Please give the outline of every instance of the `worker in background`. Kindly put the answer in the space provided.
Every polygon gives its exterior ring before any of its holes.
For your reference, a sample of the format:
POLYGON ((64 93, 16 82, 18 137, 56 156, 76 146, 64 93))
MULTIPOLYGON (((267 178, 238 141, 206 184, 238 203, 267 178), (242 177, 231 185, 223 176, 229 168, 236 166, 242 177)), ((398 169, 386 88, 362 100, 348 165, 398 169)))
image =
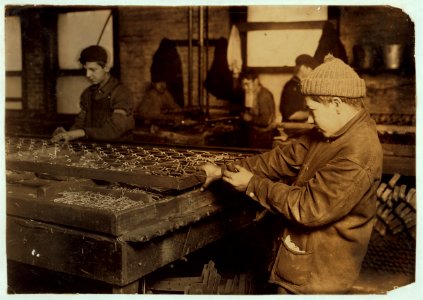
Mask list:
POLYGON ((167 89, 167 85, 165 80, 156 76, 152 77, 152 81, 151 85, 148 89, 141 102, 138 111, 139 115, 143 120, 160 119, 164 120, 169 119, 174 119, 175 117, 174 112, 181 112, 181 107, 176 103, 171 93, 167 89))
POLYGON ((134 104, 131 92, 121 83, 109 73, 110 69, 106 50, 100 46, 94 45, 86 48, 81 52, 79 60, 86 71, 86 77, 93 84, 85 89, 81 95, 80 104, 81 111, 77 116, 75 122, 68 132, 62 127, 57 128, 53 134, 52 141, 68 141, 82 138, 86 138, 96 140, 129 140, 132 135, 132 131, 135 126, 133 114, 134 104))
POLYGON ((261 85, 258 76, 258 74, 252 71, 248 71, 241 76, 242 87, 245 94, 243 120, 248 124, 248 146, 252 148, 271 148, 274 134, 275 106, 273 95, 268 89, 261 85))
POLYGON ((297 57, 295 61, 294 74, 292 78, 285 84, 281 95, 280 104, 280 111, 282 115, 282 122, 306 122, 309 117, 309 112, 305 100, 305 96, 301 92, 301 81, 308 76, 311 72, 318 64, 314 58, 306 54, 302 54, 297 57))
POLYGON ((359 274, 362 262, 366 252, 373 227, 376 210, 376 191, 381 178, 383 154, 375 123, 363 105, 363 100, 366 92, 365 83, 352 68, 339 59, 328 54, 322 64, 315 69, 302 83, 301 90, 306 97, 306 102, 315 123, 315 128, 298 140, 284 147, 276 147, 268 152, 247 158, 222 167, 209 163, 200 167, 207 175, 203 189, 212 182, 221 178, 226 182, 284 220, 284 225, 279 236, 279 249, 275 257, 269 281, 277 285, 279 294, 333 294, 348 293, 359 274), (286 184, 281 181, 284 177, 294 179, 293 184, 286 184))

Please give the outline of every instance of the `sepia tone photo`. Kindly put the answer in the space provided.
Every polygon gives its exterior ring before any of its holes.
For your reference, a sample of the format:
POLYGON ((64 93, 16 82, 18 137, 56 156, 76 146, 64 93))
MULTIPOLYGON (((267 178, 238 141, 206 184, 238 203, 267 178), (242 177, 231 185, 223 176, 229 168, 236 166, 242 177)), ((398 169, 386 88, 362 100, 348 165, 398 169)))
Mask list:
POLYGON ((9 4, 4 6, 4 63, 5 235, 5 279, 8 295, 47 294, 244 295, 386 295, 416 284, 416 206, 416 31, 414 18, 404 8, 387 5, 168 5, 25 5, 9 4))

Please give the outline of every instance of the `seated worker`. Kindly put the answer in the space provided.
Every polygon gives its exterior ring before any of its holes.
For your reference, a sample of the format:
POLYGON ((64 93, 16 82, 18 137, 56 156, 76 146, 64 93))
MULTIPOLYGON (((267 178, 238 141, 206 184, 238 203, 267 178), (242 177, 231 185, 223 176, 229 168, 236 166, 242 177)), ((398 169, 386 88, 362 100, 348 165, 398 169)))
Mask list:
POLYGON ((62 127, 57 128, 53 134, 52 141, 69 141, 84 137, 89 139, 98 140, 127 140, 131 138, 132 131, 135 126, 135 121, 133 115, 134 104, 131 92, 121 83, 109 73, 110 67, 107 63, 108 58, 106 50, 100 46, 91 46, 84 49, 81 53, 79 60, 86 71, 86 77, 93 84, 85 89, 81 95, 80 104, 81 111, 76 118, 75 122, 68 132, 62 127))
POLYGON ((174 119, 175 117, 173 113, 181 110, 180 106, 176 103, 171 93, 167 89, 167 85, 164 79, 158 77, 152 76, 152 82, 150 87, 144 96, 140 104, 138 111, 140 117, 145 120, 156 119, 166 120, 167 119, 174 119))
POLYGON ((261 85, 257 74, 251 70, 242 75, 242 85, 245 95, 245 103, 244 101, 245 110, 243 114, 243 119, 248 125, 248 146, 252 148, 262 149, 267 148, 272 148, 272 144, 274 132, 275 106, 273 95, 268 89, 261 85))
POLYGON ((376 193, 381 179, 382 171, 383 152, 378 136, 376 125, 363 104, 366 91, 365 83, 352 68, 339 59, 327 54, 323 63, 310 73, 308 77, 302 81, 301 92, 306 95, 306 103, 316 127, 305 134, 302 138, 282 147, 275 147, 270 151, 233 162, 229 165, 219 166, 209 163, 199 167, 207 174, 203 189, 212 182, 221 178, 227 183, 250 198, 281 219, 280 233, 278 239, 279 249, 273 261, 269 282, 277 285, 279 294, 341 294, 348 293, 359 275, 361 266, 366 253, 373 228, 376 211, 376 193))
POLYGON ((301 81, 308 76, 311 72, 318 64, 316 60, 309 55, 303 54, 297 57, 295 62, 294 75, 285 85, 282 92, 280 102, 280 111, 282 115, 282 122, 306 122, 309 116, 309 112, 306 106, 305 101, 305 97, 301 93, 301 81))

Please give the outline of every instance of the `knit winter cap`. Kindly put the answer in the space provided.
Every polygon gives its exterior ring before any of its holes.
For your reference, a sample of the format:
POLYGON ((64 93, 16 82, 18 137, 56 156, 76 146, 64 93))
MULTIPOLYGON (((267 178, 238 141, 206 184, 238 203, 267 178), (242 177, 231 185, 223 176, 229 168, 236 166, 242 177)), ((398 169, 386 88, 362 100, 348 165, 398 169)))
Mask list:
POLYGON ((366 90, 365 81, 359 77, 357 73, 348 65, 341 60, 335 57, 331 54, 329 54, 324 58, 324 62, 313 70, 301 83, 301 90, 302 94, 306 95, 335 96, 351 98, 358 98, 366 96, 366 90))
POLYGON ((82 50, 79 60, 83 65, 87 62, 101 62, 105 64, 107 63, 107 54, 106 50, 102 47, 100 46, 94 45, 86 48, 82 50))

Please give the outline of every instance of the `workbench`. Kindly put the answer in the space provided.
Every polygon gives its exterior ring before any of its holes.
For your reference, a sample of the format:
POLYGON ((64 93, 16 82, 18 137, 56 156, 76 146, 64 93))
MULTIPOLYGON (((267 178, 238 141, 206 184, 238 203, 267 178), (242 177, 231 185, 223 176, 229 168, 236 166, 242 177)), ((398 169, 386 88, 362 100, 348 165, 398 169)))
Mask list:
MULTIPOLYGON (((216 182, 203 192, 199 188, 204 178, 188 169, 175 173, 180 165, 174 160, 170 162, 162 155, 166 148, 144 147, 137 145, 112 145, 88 144, 92 147, 75 144, 71 150, 68 145, 53 146, 45 140, 20 138, 9 140, 6 160, 7 170, 7 223, 6 232, 7 260, 98 281, 109 285, 112 293, 136 293, 142 290, 140 283, 145 276, 197 250, 255 222, 258 205, 222 182, 216 182), (118 168, 115 164, 125 150, 128 158, 130 152, 134 150, 148 152, 151 159, 153 153, 157 160, 153 165, 146 160, 125 160, 127 168, 118 168), (67 201, 67 195, 82 194, 84 198, 94 194, 103 202, 87 205, 67 201), (102 162, 86 159, 108 148, 114 148, 108 155, 102 154, 102 162), (106 207, 107 199, 120 200, 115 204, 106 207), (104 166, 107 157, 109 166, 104 166)), ((168 149, 168 154, 185 153, 184 159, 194 155, 196 163, 201 163, 200 157, 213 157, 215 162, 248 154, 201 151, 190 153, 183 149, 168 149)), ((183 165, 192 160, 184 160, 183 165)))

